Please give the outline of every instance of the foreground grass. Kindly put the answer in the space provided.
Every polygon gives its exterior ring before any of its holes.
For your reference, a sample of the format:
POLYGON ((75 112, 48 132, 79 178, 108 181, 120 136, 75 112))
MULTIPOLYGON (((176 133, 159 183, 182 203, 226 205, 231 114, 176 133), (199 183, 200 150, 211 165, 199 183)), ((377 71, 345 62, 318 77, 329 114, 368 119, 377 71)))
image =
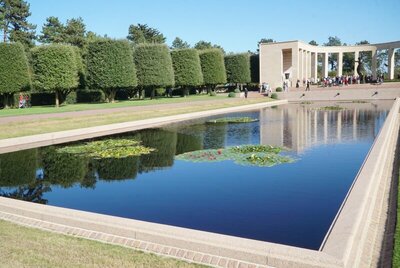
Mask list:
POLYGON ((170 107, 160 108, 156 111, 152 110, 144 111, 127 111, 103 114, 56 118, 41 119, 22 122, 16 122, 4 124, 1 125, 0 139, 16 137, 53 132, 81 128, 117 123, 139 120, 158 117, 181 114, 200 111, 245 105, 269 101, 272 99, 265 98, 243 99, 233 102, 226 98, 225 98, 218 102, 208 103, 193 103, 187 107, 176 108, 174 109, 170 107))
POLYGON ((4 221, 0 221, 0 240, 2 243, 0 253, 1 267, 168 267, 180 267, 184 268, 205 267, 200 265, 192 264, 177 260, 158 256, 118 246, 106 244, 94 241, 67 236, 43 231, 31 228, 24 227, 4 221))
POLYGON ((398 189, 398 194, 397 199, 398 197, 397 204, 397 217, 395 233, 394 240, 393 260, 393 267, 400 267, 400 184, 399 182, 398 189))
POLYGON ((90 110, 102 109, 119 108, 123 107, 144 106, 157 104, 178 103, 186 102, 210 100, 217 99, 225 99, 227 96, 217 96, 211 97, 208 95, 192 95, 185 97, 161 98, 150 100, 151 99, 140 100, 124 101, 120 101, 113 103, 92 103, 94 104, 87 103, 64 105, 56 109, 54 106, 34 106, 30 108, 26 109, 6 109, 0 110, 0 117, 10 116, 27 115, 37 114, 56 113, 90 110))

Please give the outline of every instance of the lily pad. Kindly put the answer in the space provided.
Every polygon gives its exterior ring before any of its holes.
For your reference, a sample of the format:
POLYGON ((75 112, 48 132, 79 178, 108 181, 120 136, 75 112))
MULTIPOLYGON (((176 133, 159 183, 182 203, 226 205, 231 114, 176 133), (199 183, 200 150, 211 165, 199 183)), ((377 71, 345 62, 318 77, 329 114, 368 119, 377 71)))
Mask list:
POLYGON ((238 123, 249 123, 259 121, 259 120, 254 118, 248 117, 227 117, 223 118, 220 118, 207 121, 206 123, 213 124, 221 124, 238 123))
POLYGON ((73 154, 85 156, 92 158, 123 158, 133 156, 137 156, 150 153, 156 149, 147 147, 140 145, 140 142, 136 140, 126 139, 108 139, 106 140, 94 141, 85 143, 81 145, 75 145, 58 148, 56 152, 60 153, 73 154))
POLYGON ((263 167, 268 167, 279 164, 286 163, 290 163, 296 160, 288 156, 278 154, 284 150, 284 148, 267 145, 243 145, 241 146, 230 147, 222 149, 218 149, 200 150, 192 152, 189 152, 176 156, 176 159, 181 160, 195 162, 217 162, 221 161, 230 160, 234 161, 234 163, 242 165, 247 165, 263 167))

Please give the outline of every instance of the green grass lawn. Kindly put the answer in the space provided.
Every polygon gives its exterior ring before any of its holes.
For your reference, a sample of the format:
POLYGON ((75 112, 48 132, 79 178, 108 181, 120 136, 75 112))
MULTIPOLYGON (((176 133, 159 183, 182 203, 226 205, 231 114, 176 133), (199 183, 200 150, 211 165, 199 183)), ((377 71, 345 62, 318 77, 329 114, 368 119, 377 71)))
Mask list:
POLYGON ((393 267, 400 267, 400 182, 398 187, 397 213, 397 217, 395 233, 394 241, 393 260, 393 267))
POLYGON ((140 106, 144 106, 158 104, 177 103, 210 100, 227 99, 226 95, 222 96, 217 96, 211 97, 208 95, 191 95, 187 97, 160 98, 151 100, 149 99, 142 100, 120 101, 113 103, 95 103, 91 104, 85 103, 77 104, 63 105, 56 109, 54 106, 34 106, 30 108, 24 109, 6 109, 0 110, 0 117, 10 116, 27 115, 36 114, 57 113, 88 110, 105 109, 125 107, 140 106))
POLYGON ((173 108, 169 107, 157 107, 157 111, 152 110, 142 111, 136 111, 128 110, 109 113, 105 113, 93 115, 75 116, 70 116, 42 119, 30 119, 29 121, 5 123, 1 125, 0 138, 1 139, 25 136, 67 130, 117 123, 139 120, 165 116, 174 115, 220 108, 224 108, 270 101, 272 99, 265 98, 242 99, 238 101, 232 101, 227 98, 223 98, 217 102, 194 102, 189 106, 173 108))
POLYGON ((99 242, 58 234, 21 226, 15 224, 0 220, 0 239, 1 243, 0 256, 1 261, 0 267, 156 267, 163 267, 170 268, 179 267, 183 268, 206 267, 205 266, 188 263, 170 258, 162 257, 152 254, 142 252, 120 246, 112 245, 99 242))

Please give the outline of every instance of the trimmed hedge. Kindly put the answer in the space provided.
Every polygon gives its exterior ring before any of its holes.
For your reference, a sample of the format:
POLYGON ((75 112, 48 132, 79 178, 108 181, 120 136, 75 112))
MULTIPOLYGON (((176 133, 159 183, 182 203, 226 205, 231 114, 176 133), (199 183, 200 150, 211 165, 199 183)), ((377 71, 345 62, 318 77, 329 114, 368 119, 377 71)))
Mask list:
POLYGON ((33 106, 52 105, 55 101, 55 93, 43 92, 32 92, 30 96, 30 104, 33 106))
POLYGON ((226 73, 225 69, 223 52, 219 49, 208 49, 200 51, 199 53, 204 83, 205 85, 214 87, 218 84, 222 84, 226 83, 226 73))
POLYGON ((147 88, 151 90, 151 97, 154 97, 156 88, 174 86, 175 82, 171 56, 169 52, 169 48, 163 44, 141 44, 136 47, 134 54, 134 58, 137 70, 138 85, 143 88, 147 88))
POLYGON ((250 70, 250 58, 248 53, 243 53, 241 54, 234 54, 225 56, 225 65, 228 83, 242 83, 240 84, 252 82, 251 81, 250 70))
POLYGON ((98 103, 105 102, 105 96, 103 91, 101 90, 78 90, 77 93, 77 103, 98 103))
POLYGON ((56 107, 63 102, 72 89, 78 87, 78 72, 75 53, 72 47, 67 45, 51 44, 53 45, 48 45, 36 47, 31 50, 32 54, 32 64, 34 72, 34 83, 35 87, 41 90, 49 92, 55 92, 56 98, 56 107))
POLYGON ((192 87, 199 86, 203 84, 203 77, 201 69, 200 60, 198 50, 194 49, 180 49, 171 51, 171 54, 175 78, 175 85, 185 87, 192 87))
POLYGON ((127 41, 119 40, 110 40, 100 40, 89 43, 88 47, 87 62, 87 83, 90 88, 97 88, 103 90, 108 101, 113 102, 117 90, 123 88, 127 89, 136 87, 137 85, 136 68, 133 60, 132 49, 127 41))
POLYGON ((250 56, 250 66, 251 78, 251 82, 254 83, 258 84, 260 83, 259 68, 259 54, 254 54, 250 56))
POLYGON ((10 97, 11 97, 13 93, 21 91, 29 90, 31 86, 31 80, 30 78, 28 61, 22 44, 18 43, 0 43, 0 95, 3 95, 3 103, 5 107, 9 106, 11 101, 10 97))

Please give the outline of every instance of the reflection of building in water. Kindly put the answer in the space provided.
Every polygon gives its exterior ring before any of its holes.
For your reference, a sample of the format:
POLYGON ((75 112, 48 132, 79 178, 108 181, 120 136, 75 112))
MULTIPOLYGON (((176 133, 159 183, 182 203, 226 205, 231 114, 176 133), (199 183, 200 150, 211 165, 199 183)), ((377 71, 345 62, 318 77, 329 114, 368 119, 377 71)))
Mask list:
POLYGON ((344 103, 344 110, 322 110, 309 105, 290 105, 274 108, 268 108, 260 111, 260 143, 278 146, 283 146, 298 152, 302 151, 313 145, 324 144, 336 142, 346 142, 354 140, 373 140, 376 136, 387 115, 389 108, 385 105, 378 106, 368 103, 350 107, 348 109, 344 103))

